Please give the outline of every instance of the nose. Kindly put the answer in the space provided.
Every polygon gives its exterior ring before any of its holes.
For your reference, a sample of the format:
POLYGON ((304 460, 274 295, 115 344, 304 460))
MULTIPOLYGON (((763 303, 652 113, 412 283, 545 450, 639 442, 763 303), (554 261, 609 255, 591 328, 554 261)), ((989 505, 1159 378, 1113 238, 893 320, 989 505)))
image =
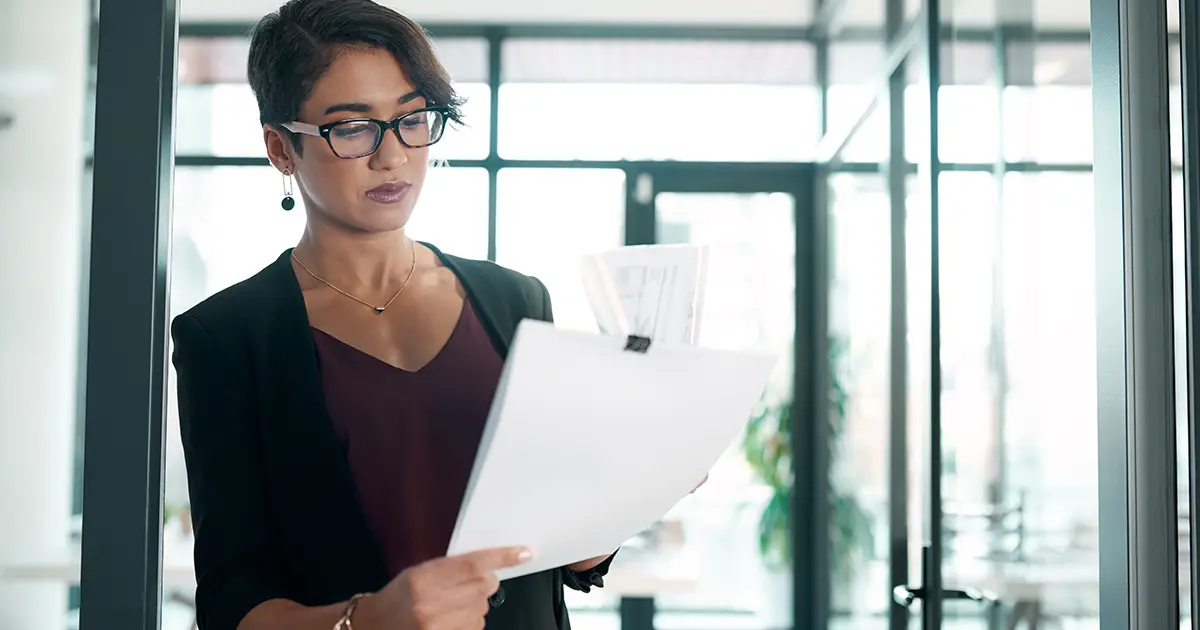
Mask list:
POLYGON ((381 170, 387 170, 402 167, 408 160, 408 149, 400 142, 398 132, 393 129, 385 129, 378 149, 371 157, 371 167, 381 170))

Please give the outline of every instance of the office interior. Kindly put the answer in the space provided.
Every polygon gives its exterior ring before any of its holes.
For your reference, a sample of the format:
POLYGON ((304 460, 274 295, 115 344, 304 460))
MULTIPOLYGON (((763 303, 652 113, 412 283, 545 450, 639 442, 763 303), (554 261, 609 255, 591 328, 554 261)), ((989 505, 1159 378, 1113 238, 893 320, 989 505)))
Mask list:
MULTIPOLYGON (((702 489, 624 547, 604 590, 566 595, 578 630, 803 630, 1194 628, 1192 389, 1197 189, 1198 8, 1185 0, 1139 3, 1123 0, 558 0, 387 0, 427 28, 466 102, 467 126, 447 132, 409 233, 459 255, 493 261, 542 278, 552 293, 559 327, 596 330, 578 275, 578 257, 625 244, 704 243, 714 252, 701 344, 774 351, 783 357, 763 400, 764 427, 733 443, 702 489)), ((304 213, 280 211, 280 179, 267 163, 245 68, 249 28, 276 0, 8 0, 0 33, 0 630, 134 628, 193 628, 189 511, 165 325, 168 318, 260 269, 299 238, 304 213)))

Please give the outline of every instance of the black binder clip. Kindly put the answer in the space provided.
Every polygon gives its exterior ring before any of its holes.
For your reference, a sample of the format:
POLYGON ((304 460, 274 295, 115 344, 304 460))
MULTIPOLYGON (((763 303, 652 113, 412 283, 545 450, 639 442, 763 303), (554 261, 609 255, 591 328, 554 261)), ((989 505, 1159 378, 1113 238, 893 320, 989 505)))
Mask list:
POLYGON ((645 354, 651 345, 651 338, 637 335, 628 335, 624 349, 627 351, 635 352, 645 354))

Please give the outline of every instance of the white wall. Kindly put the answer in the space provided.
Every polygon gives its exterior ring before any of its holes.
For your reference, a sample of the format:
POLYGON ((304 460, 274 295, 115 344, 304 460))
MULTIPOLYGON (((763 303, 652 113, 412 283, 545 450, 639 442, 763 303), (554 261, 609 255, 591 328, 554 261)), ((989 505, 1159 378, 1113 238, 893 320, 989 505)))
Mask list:
MULTIPOLYGON (((0 132, 0 574, 7 565, 60 561, 67 542, 71 506, 79 299, 82 157, 88 0, 0 0, 0 108, 15 115, 15 126, 0 132)), ((66 624, 66 588, 63 584, 0 581, 0 630, 57 630, 66 624)))
MULTIPOLYGON (((431 22, 590 23, 596 22, 665 24, 672 23, 770 25, 783 26, 809 23, 811 17, 813 0, 381 0, 385 3, 419 21, 431 22)), ((181 21, 254 21, 281 5, 280 0, 181 0, 181 21)))

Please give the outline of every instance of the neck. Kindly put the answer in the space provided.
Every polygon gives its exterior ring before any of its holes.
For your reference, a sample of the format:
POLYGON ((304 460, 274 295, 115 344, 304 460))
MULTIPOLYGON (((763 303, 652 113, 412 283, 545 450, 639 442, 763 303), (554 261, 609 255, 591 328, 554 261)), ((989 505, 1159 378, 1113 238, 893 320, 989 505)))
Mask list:
POLYGON ((346 231, 310 222, 294 251, 295 255, 304 266, 344 290, 372 292, 393 287, 408 275, 413 264, 415 243, 410 241, 403 229, 388 232, 351 234, 346 231))

